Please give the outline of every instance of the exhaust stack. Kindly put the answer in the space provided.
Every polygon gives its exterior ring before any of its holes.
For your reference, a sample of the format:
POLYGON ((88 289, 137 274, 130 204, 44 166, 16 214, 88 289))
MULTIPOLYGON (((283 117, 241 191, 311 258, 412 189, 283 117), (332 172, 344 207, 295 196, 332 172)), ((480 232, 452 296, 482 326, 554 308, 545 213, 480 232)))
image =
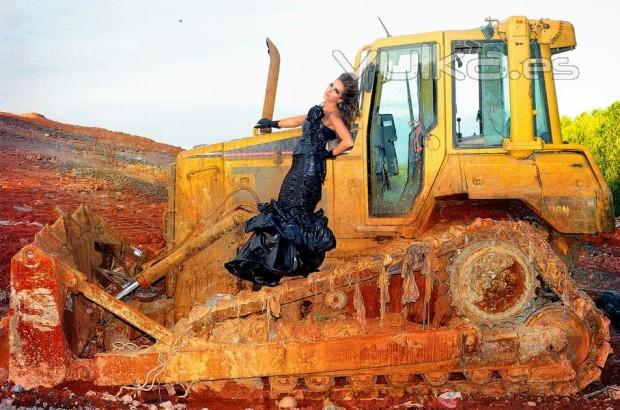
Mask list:
MULTIPOLYGON (((273 116, 275 104, 275 100, 279 75, 280 61, 280 55, 278 49, 270 39, 266 37, 266 42, 268 49, 268 53, 270 57, 270 61, 265 96, 263 105, 262 118, 273 119, 273 116)), ((265 133, 271 132, 270 128, 265 130, 261 130, 265 133)))

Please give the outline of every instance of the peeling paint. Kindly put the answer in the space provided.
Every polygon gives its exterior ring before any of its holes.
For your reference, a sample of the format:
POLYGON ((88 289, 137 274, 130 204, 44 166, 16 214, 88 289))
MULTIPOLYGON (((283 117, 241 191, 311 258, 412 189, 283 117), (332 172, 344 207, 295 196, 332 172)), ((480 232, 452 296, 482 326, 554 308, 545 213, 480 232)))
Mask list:
POLYGON ((22 322, 28 323, 36 329, 40 331, 53 331, 55 327, 59 325, 59 317, 54 296, 52 294, 51 290, 47 288, 38 288, 30 290, 28 289, 16 292, 11 302, 15 309, 15 313, 18 315, 22 322))
POLYGON ((9 319, 10 324, 9 327, 10 336, 9 339, 9 348, 18 364, 21 366, 25 363, 24 360, 21 347, 21 342, 19 334, 16 324, 17 322, 17 318, 14 312, 17 312, 19 308, 19 304, 15 296, 15 289, 11 286, 11 293, 9 301, 10 312, 9 319))

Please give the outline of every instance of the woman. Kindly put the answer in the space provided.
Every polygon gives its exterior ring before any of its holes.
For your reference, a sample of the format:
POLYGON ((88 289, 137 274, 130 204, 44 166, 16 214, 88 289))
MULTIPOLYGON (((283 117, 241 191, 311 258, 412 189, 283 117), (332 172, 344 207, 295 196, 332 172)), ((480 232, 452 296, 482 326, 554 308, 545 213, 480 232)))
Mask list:
POLYGON ((235 276, 263 285, 276 286, 283 276, 307 275, 317 270, 323 261, 325 252, 335 247, 336 241, 332 232, 327 226, 327 219, 321 210, 313 212, 321 198, 321 192, 326 170, 326 159, 335 157, 353 146, 353 138, 349 130, 350 123, 358 114, 358 83, 351 74, 344 73, 328 86, 324 94, 324 103, 311 108, 308 114, 275 121, 260 119, 255 128, 291 128, 303 125, 303 133, 294 150, 292 165, 282 184, 277 201, 261 204, 257 207, 261 213, 246 222, 245 231, 254 233, 239 251, 235 259, 224 265, 235 276), (331 150, 326 149, 327 141, 337 138, 339 143, 331 150))

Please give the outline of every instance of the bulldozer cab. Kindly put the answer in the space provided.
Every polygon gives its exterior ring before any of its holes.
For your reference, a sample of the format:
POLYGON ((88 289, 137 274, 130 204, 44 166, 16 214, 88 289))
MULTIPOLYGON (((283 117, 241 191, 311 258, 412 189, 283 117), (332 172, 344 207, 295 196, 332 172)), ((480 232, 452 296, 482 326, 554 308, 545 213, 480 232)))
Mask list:
POLYGON ((339 238, 419 235, 427 226, 438 201, 456 195, 465 195, 470 199, 517 200, 556 229, 566 233, 610 229, 610 197, 598 168, 584 147, 563 145, 560 127, 551 58, 552 54, 572 49, 576 43, 571 23, 548 20, 533 21, 522 17, 512 17, 504 22, 478 29, 384 38, 360 50, 356 59, 362 93, 358 138, 352 155, 339 158, 333 164, 334 223, 339 238), (576 180, 587 179, 593 189, 587 198, 575 192, 576 201, 569 199, 555 187, 556 179, 536 180, 536 173, 550 175, 574 161, 581 163, 571 168, 582 168, 574 176, 576 180), (564 217, 568 208, 575 214, 590 213, 586 220, 577 222, 564 217), (359 204, 351 204, 350 197, 359 198, 359 204), (554 158, 546 153, 563 153, 554 158), (352 166, 351 161, 359 161, 359 167, 352 166), (350 195, 341 195, 343 186, 350 195), (536 186, 537 193, 527 192, 536 186))

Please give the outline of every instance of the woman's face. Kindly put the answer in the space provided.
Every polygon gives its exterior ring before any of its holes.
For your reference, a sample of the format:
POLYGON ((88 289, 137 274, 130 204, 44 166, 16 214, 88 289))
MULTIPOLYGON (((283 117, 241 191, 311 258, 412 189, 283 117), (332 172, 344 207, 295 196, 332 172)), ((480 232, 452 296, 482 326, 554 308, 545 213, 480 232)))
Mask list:
POLYGON ((326 102, 331 102, 338 103, 342 101, 342 94, 345 89, 343 82, 337 79, 329 84, 324 94, 324 98, 326 102))

